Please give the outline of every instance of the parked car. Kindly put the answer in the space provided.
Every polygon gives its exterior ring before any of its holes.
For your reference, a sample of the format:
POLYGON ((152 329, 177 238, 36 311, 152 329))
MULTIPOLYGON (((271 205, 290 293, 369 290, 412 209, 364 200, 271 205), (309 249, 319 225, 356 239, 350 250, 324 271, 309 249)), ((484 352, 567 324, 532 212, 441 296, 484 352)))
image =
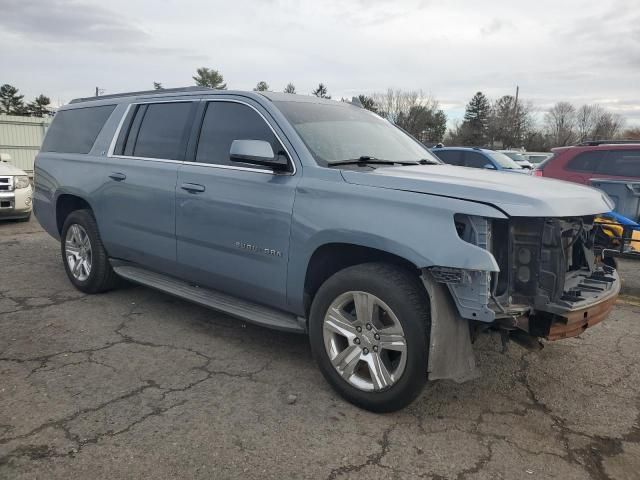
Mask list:
MULTIPOLYGON (((524 341, 541 337, 552 340, 576 335, 607 316, 621 287, 616 270, 603 265, 592 251, 593 215, 612 209, 608 198, 595 189, 520 175, 502 175, 441 164, 423 145, 378 115, 353 105, 309 96, 190 88, 76 100, 58 110, 35 162, 35 215, 44 229, 60 242, 64 267, 71 283, 86 294, 113 289, 119 276, 257 324, 309 335, 312 352, 325 378, 344 398, 368 410, 389 411, 404 407, 417 396, 428 379, 447 378, 463 381, 477 376, 470 336, 492 327, 502 329, 506 337, 524 341)), ((466 148, 484 159, 494 155, 466 148)))
POLYGON ((526 152, 526 157, 528 158, 529 162, 535 165, 539 164, 553 155, 553 153, 549 152, 526 152))
POLYGON ((499 150, 497 151, 506 155, 523 168, 531 170, 533 168, 533 164, 529 161, 529 157, 525 154, 519 151, 515 150, 499 150))
POLYGON ((5 154, 0 154, 0 220, 15 219, 22 221, 29 221, 32 210, 32 187, 28 175, 22 170, 9 163, 10 157, 5 154))
POLYGON ((501 171, 512 173, 528 173, 528 171, 514 161, 505 154, 492 150, 474 147, 438 147, 431 150, 437 157, 445 163, 452 165, 501 171))
POLYGON ((589 185, 592 178, 605 179, 640 179, 640 143, 610 143, 604 141, 600 142, 587 142, 581 145, 556 148, 552 149, 553 155, 538 166, 534 172, 534 175, 564 180, 589 185))

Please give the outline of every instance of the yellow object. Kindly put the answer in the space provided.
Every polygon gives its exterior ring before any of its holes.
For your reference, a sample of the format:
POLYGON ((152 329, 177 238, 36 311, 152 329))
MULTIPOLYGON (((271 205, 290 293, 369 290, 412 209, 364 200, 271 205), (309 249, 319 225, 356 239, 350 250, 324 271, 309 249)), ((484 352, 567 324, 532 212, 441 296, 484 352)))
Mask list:
MULTIPOLYGON (((623 234, 623 226, 613 219, 601 217, 596 217, 593 223, 602 224, 601 227, 602 231, 607 235, 613 244, 619 246, 619 241, 623 234)), ((629 249, 633 251, 640 252, 640 231, 636 230, 632 230, 632 239, 633 241, 629 242, 629 249)))

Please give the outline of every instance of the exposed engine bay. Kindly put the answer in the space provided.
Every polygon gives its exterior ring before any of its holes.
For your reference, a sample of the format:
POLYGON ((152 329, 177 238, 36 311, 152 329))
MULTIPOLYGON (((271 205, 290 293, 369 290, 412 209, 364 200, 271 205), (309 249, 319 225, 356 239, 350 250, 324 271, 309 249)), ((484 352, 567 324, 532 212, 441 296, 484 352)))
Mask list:
POLYGON ((516 217, 500 220, 456 214, 455 223, 459 237, 467 242, 490 251, 498 264, 499 271, 490 272, 432 267, 430 271, 436 281, 447 284, 461 316, 472 321, 473 329, 480 330, 495 326, 522 340, 522 335, 553 340, 578 335, 588 327, 602 320, 612 308, 620 286, 619 278, 613 268, 604 264, 594 249, 595 228, 593 216, 560 218, 532 218, 516 217))

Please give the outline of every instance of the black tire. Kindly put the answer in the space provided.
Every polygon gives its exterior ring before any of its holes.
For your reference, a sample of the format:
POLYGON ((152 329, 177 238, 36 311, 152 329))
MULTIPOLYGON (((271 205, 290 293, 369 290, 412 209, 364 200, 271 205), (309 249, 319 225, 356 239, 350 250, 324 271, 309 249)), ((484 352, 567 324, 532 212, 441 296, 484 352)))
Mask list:
POLYGON ((428 295, 417 274, 395 265, 383 263, 368 263, 346 268, 333 275, 320 287, 312 303, 309 324, 309 334, 312 351, 322 373, 331 386, 344 398, 361 408, 375 412, 390 412, 398 410, 410 404, 421 392, 427 381, 428 353, 430 330, 430 305, 428 295), (323 324, 326 313, 332 302, 344 293, 350 291, 360 291, 373 294, 389 306, 397 317, 404 331, 407 359, 404 371, 396 383, 384 390, 376 391, 366 391, 355 387, 345 380, 332 365, 324 345, 323 324))
POLYGON ((68 278, 75 287, 82 292, 91 294, 104 292, 112 289, 118 284, 118 278, 111 266, 106 252, 101 240, 96 222, 91 211, 87 210, 77 210, 69 214, 64 223, 61 234, 61 250, 63 262, 68 278), (87 232, 91 246, 92 255, 91 270, 87 279, 82 281, 74 277, 67 262, 65 249, 66 245, 65 238, 70 227, 75 224, 80 225, 87 232))

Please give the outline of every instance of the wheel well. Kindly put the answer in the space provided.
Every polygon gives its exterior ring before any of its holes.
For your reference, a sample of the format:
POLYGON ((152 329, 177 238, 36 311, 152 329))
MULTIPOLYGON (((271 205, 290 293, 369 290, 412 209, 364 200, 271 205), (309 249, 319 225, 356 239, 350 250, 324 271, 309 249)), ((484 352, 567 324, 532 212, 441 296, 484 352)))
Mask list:
POLYGON ((74 211, 84 209, 91 210, 90 204, 83 199, 77 196, 68 194, 62 194, 58 199, 56 203, 56 220, 58 232, 61 234, 64 223, 69 214, 74 211))
POLYGON ((308 315, 314 296, 322 284, 332 275, 345 268, 355 265, 371 262, 383 262, 395 264, 414 272, 418 275, 420 270, 414 264, 402 257, 381 250, 357 245, 340 243, 322 245, 314 252, 309 262, 305 278, 304 291, 304 304, 305 310, 308 315))

